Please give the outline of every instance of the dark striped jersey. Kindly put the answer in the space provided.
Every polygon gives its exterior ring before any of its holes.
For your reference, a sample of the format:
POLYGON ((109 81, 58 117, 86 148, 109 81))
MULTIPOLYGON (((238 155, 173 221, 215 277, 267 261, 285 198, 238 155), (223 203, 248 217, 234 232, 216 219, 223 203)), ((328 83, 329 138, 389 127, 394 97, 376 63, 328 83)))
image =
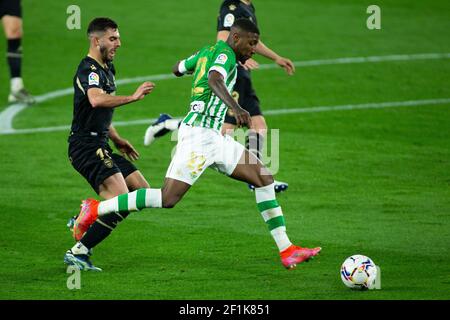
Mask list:
POLYGON ((100 136, 106 136, 109 130, 113 116, 114 108, 93 108, 89 101, 87 94, 88 90, 92 88, 101 88, 106 94, 114 95, 116 90, 115 79, 115 70, 112 63, 108 62, 105 69, 93 58, 86 56, 80 63, 73 80, 74 91, 73 112, 73 117, 71 130, 74 135, 86 135, 92 133, 96 133, 100 136))

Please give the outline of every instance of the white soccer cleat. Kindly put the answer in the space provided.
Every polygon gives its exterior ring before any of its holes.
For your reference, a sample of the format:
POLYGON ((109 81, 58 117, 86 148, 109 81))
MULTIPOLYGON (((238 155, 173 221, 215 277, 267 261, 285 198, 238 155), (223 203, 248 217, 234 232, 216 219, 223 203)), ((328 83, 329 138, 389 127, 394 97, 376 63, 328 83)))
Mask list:
POLYGON ((176 119, 173 119, 170 115, 166 114, 161 114, 157 120, 150 126, 147 129, 144 136, 144 145, 147 146, 151 144, 155 139, 177 129, 180 121, 176 119))
POLYGON ((15 103, 24 103, 30 105, 36 103, 35 98, 25 89, 23 88, 17 91, 11 91, 8 97, 8 103, 12 104, 15 103))
POLYGON ((155 136, 156 134, 164 129, 164 125, 165 124, 161 123, 157 125, 152 125, 147 128, 144 137, 144 145, 146 146, 148 146, 155 140, 155 136))

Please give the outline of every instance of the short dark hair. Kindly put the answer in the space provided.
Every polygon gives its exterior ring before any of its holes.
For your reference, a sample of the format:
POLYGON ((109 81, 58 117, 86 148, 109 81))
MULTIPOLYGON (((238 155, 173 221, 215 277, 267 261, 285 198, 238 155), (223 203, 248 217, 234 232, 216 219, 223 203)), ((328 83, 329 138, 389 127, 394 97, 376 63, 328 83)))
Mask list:
POLYGON ((260 32, 258 28, 251 20, 244 18, 240 18, 236 20, 232 26, 232 28, 235 27, 241 29, 241 30, 253 33, 260 34, 260 32))
POLYGON ((87 34, 89 35, 95 32, 104 32, 108 29, 117 29, 118 27, 117 23, 111 19, 110 18, 102 17, 97 17, 90 22, 87 30, 87 34))

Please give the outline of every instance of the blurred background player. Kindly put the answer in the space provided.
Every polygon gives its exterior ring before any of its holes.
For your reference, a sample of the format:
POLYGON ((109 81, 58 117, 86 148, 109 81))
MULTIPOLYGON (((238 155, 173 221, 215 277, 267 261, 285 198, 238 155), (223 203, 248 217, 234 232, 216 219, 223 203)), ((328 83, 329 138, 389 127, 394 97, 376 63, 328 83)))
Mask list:
MULTIPOLYGON (((105 199, 109 199, 136 189, 149 187, 148 183, 140 172, 124 155, 132 161, 139 159, 139 154, 129 142, 121 137, 112 125, 112 120, 114 108, 143 99, 149 93, 153 90, 154 84, 150 82, 145 82, 139 86, 133 95, 127 96, 116 96, 115 69, 112 62, 121 43, 117 24, 109 18, 97 18, 90 22, 87 32, 90 44, 89 53, 80 63, 73 81, 74 91, 74 107, 73 118, 69 140, 68 155, 73 167, 87 180, 98 195, 105 199), (110 138, 116 147, 124 156, 115 154, 108 144, 110 138)), ((101 271, 90 263, 89 257, 92 253, 91 249, 106 238, 115 228, 117 224, 126 218, 129 214, 126 209, 85 223, 85 210, 87 206, 93 199, 88 199, 82 203, 80 214, 70 220, 68 226, 72 229, 74 238, 78 241, 72 249, 67 251, 63 261, 72 266, 81 260, 88 269, 101 271)))
POLYGON ((8 103, 20 103, 33 104, 35 101, 34 97, 25 89, 21 74, 22 60, 22 49, 21 42, 23 34, 22 13, 21 4, 21 0, 0 0, 0 19, 1 19, 7 41, 7 62, 9 66, 10 78, 10 92, 8 98, 8 103))
MULTIPOLYGON (((262 160, 262 151, 267 131, 267 127, 265 119, 260 108, 259 100, 253 88, 250 74, 250 70, 258 68, 258 63, 251 58, 244 63, 238 63, 237 78, 232 96, 239 102, 242 107, 250 113, 252 120, 252 124, 248 131, 246 139, 246 148, 257 156, 258 159, 262 160)), ((226 0, 222 2, 219 12, 217 27, 217 40, 221 40, 225 41, 228 37, 231 27, 236 19, 243 18, 249 19, 257 26, 257 19, 255 13, 255 8, 250 0, 226 0)), ((179 124, 179 120, 174 119, 169 115, 162 113, 155 123, 146 130, 144 141, 144 145, 149 145, 154 139, 164 135, 169 132, 177 129, 179 124)), ((279 55, 267 46, 260 40, 256 48, 256 53, 272 60, 285 70, 288 75, 293 75, 295 71, 295 67, 292 61, 279 55)), ((231 109, 228 110, 223 127, 222 132, 231 134, 236 126, 236 120, 231 109)), ((274 188, 276 192, 281 192, 287 190, 288 183, 275 180, 274 188)), ((252 191, 255 187, 249 183, 249 187, 252 191)))

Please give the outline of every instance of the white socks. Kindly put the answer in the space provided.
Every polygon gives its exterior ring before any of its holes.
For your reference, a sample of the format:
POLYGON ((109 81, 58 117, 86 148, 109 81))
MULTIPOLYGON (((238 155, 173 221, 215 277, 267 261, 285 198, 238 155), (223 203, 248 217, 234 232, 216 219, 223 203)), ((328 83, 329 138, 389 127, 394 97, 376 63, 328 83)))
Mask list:
POLYGON ((20 77, 14 77, 16 78, 11 78, 10 83, 10 91, 15 93, 19 91, 24 88, 23 79, 20 77))
POLYGON ((109 213, 126 211, 129 212, 138 211, 144 208, 162 208, 162 196, 161 189, 148 189, 141 189, 125 194, 123 194, 107 200, 101 201, 98 207, 98 215, 101 216, 109 213))
POLYGON ((274 182, 273 184, 259 188, 255 188, 255 192, 257 205, 260 212, 264 220, 268 226, 270 232, 272 236, 275 241, 280 252, 288 248, 292 244, 289 239, 286 233, 285 221, 283 215, 281 208, 276 200, 274 188, 274 182))

